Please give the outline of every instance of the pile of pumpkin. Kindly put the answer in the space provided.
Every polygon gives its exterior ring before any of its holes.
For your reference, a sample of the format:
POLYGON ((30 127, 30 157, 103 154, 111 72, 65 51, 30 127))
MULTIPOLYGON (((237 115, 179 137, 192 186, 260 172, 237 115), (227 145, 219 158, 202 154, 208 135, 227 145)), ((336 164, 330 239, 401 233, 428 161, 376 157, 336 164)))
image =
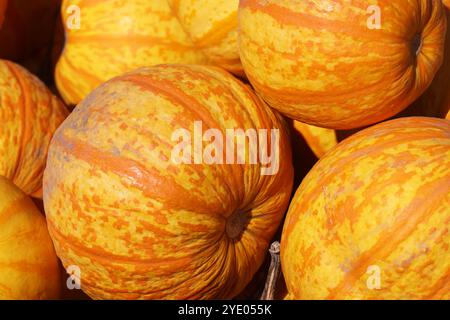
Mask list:
POLYGON ((280 240, 282 276, 268 284, 275 299, 450 299, 450 121, 445 119, 450 108, 450 31, 450 11, 441 0, 309 1, 273 0, 116 0, 94 1, 70 0, 0 0, 0 161, 0 297, 8 299, 52 299, 73 297, 66 287, 73 280, 89 298, 100 299, 241 299, 258 297, 265 286, 270 243, 280 240), (277 173, 263 176, 261 164, 239 164, 173 163, 170 156, 175 144, 173 132, 182 127, 193 133, 194 121, 201 121, 206 129, 278 129, 277 173), (65 270, 78 270, 70 277, 65 270))

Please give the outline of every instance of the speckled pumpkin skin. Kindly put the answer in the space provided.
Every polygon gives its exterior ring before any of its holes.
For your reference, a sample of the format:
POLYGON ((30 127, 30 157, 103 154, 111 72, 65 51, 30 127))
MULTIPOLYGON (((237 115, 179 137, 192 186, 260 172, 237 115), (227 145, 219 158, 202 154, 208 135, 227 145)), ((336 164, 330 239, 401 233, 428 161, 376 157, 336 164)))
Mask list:
POLYGON ((45 218, 36 207, 31 199, 27 196, 11 182, 0 175, 0 299, 14 300, 19 299, 55 299, 59 297, 60 291, 60 273, 58 261, 46 225, 45 218))
POLYGON ((204 53, 209 63, 223 68, 236 74, 243 75, 243 71, 239 56, 237 38, 237 30, 238 24, 237 11, 239 4, 239 0, 210 0, 206 1, 190 0, 167 0, 171 7, 173 12, 192 41, 196 49, 204 53))
POLYGON ((292 200, 283 229, 281 244, 281 259, 283 272, 291 299, 450 299, 450 293, 450 239, 448 235, 450 224, 450 121, 444 119, 412 117, 389 121, 362 131, 345 140, 317 163, 303 181, 292 200), (381 289, 368 289, 367 282, 370 276, 367 272, 368 266, 378 266, 381 271, 381 289))
POLYGON ((380 30, 370 30, 367 23, 369 16, 367 10, 373 1, 356 1, 347 0, 338 2, 326 0, 310 1, 270 0, 241 0, 239 12, 239 40, 241 60, 247 76, 256 89, 269 105, 295 120, 323 127, 338 129, 349 129, 369 125, 391 117, 408 106, 426 90, 442 63, 446 21, 442 4, 439 0, 401 1, 379 0, 382 21, 380 30), (422 34, 422 45, 416 57, 414 41, 417 34, 422 34))
POLYGON ((52 135, 67 115, 67 110, 60 100, 51 93, 39 79, 17 64, 4 60, 0 60, 0 170, 0 174, 10 179, 27 194, 37 197, 42 197, 42 178, 46 160, 48 148, 52 135))
POLYGON ((82 268, 82 290, 94 299, 199 299, 232 298, 244 288, 263 261, 269 244, 286 210, 291 193, 293 174, 290 145, 284 122, 254 94, 251 89, 220 69, 203 66, 162 65, 151 68, 143 68, 116 78, 97 88, 79 105, 58 130, 51 144, 47 166, 44 177, 44 201, 50 232, 58 255, 65 266, 74 264, 82 268), (203 121, 204 128, 216 128, 223 131, 227 128, 280 128, 280 165, 277 175, 261 176, 259 165, 238 165, 176 164, 171 161, 171 151, 178 142, 170 140, 174 130, 184 128, 192 132, 194 121, 203 121), (235 224, 245 228, 238 238, 230 237, 228 227, 246 215, 249 221, 235 224))
POLYGON ((167 63, 217 64, 236 72, 243 69, 240 65, 237 47, 237 0, 228 1, 220 0, 208 1, 208 4, 185 0, 173 1, 163 0, 159 1, 137 0, 124 1, 120 0, 100 1, 64 0, 61 11, 65 23, 74 14, 66 12, 70 5, 78 5, 81 11, 81 29, 70 29, 64 24, 66 39, 65 47, 56 68, 55 75, 57 87, 67 104, 76 105, 90 92, 101 83, 125 72, 141 67, 167 63))

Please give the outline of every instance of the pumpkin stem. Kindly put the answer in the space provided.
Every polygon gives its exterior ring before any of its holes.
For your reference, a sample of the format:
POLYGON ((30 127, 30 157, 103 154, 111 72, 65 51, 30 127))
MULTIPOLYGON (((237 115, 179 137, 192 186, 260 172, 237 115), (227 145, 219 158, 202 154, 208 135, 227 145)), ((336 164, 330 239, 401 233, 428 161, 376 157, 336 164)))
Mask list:
POLYGON ((260 300, 274 300, 275 292, 278 280, 280 276, 281 271, 280 254, 280 244, 277 240, 270 245, 269 252, 271 256, 271 260, 267 277, 263 293, 262 294, 260 300))

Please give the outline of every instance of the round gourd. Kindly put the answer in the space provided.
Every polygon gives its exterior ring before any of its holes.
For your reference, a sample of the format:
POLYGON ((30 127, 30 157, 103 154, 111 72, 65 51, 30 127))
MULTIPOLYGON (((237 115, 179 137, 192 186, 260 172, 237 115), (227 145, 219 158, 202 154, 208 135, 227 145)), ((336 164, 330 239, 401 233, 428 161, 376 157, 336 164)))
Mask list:
POLYGON ((237 9, 239 5, 239 0, 211 0, 207 1, 189 0, 168 0, 173 12, 180 22, 183 28, 188 35, 196 49, 201 51, 206 55, 209 64, 220 66, 236 74, 242 75, 243 73, 238 50, 237 37, 237 27, 238 23, 237 14, 237 9))
MULTIPOLYGON (((282 218, 291 194, 293 172, 288 134, 284 122, 253 93, 251 89, 220 69, 203 66, 162 65, 151 68, 143 68, 113 79, 96 89, 82 101, 57 131, 51 143, 44 179, 44 203, 50 231, 58 254, 64 265, 78 265, 82 275, 82 290, 94 299, 194 299, 233 298, 244 288, 263 261, 269 244, 282 218), (204 130, 216 129, 225 136, 227 129, 278 130, 279 152, 273 151, 275 172, 263 175, 262 164, 232 164, 216 164, 219 160, 204 162, 197 159, 203 153, 197 149, 185 152, 192 164, 171 158, 179 142, 173 135, 181 131, 197 140, 199 136, 198 120, 204 130)), ((222 143, 231 146, 229 141, 223 136, 222 143)), ((277 145, 275 136, 268 147, 277 145)), ((223 155, 219 150, 210 154, 223 155)))
POLYGON ((450 270, 450 256, 448 231, 450 226, 450 121, 436 118, 412 117, 392 120, 361 131, 345 140, 319 160, 303 181, 292 200, 284 225, 281 242, 281 264, 291 299, 450 299, 450 284, 448 277, 450 270))
POLYGON ((46 160, 48 147, 52 136, 56 129, 67 115, 67 111, 61 101, 50 92, 40 80, 20 66, 9 61, 0 60, 0 170, 0 174, 10 179, 27 194, 37 197, 42 197, 42 178, 46 160))
POLYGON ((446 21, 442 3, 436 0, 404 1, 378 1, 378 7, 371 1, 349 1, 336 2, 327 0, 311 1, 269 0, 241 0, 239 12, 239 39, 241 59, 246 74, 258 93, 274 108, 293 119, 313 125, 337 129, 349 129, 369 125, 388 118, 403 110, 422 94, 429 85, 442 63, 446 21))
POLYGON ((28 197, 10 181, 0 175, 0 299, 14 300, 19 299, 57 299, 60 292, 60 275, 58 261, 46 225, 45 218, 34 205, 32 200, 28 197))

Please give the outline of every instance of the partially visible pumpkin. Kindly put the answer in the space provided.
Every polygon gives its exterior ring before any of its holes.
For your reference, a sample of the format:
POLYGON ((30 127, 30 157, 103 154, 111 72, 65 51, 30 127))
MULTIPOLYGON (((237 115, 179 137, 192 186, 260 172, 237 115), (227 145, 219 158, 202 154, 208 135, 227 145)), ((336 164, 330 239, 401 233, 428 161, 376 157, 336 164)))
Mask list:
POLYGON ((193 43, 196 49, 202 51, 206 56, 210 64, 220 66, 236 74, 243 74, 243 72, 238 51, 237 36, 237 27, 238 23, 237 14, 237 9, 239 5, 239 0, 211 0, 207 1, 189 0, 168 0, 174 13, 189 36, 193 43))
POLYGON ((450 299, 450 239, 448 235, 450 224, 450 121, 436 118, 412 117, 398 119, 379 124, 359 132, 343 141, 316 164, 303 181, 292 200, 284 225, 281 243, 281 256, 282 268, 291 299, 450 299))
POLYGON ((83 2, 82 0, 64 0, 61 10, 66 39, 64 49, 56 67, 55 78, 58 90, 67 104, 76 105, 91 91, 103 82, 121 74, 139 67, 169 62, 201 63, 205 59, 203 54, 195 51, 188 37, 175 17, 166 1, 131 0, 127 1, 116 0, 108 1, 83 2), (76 21, 79 13, 80 29, 76 28, 76 21), (72 22, 73 26, 68 25, 72 22))
POLYGON ((7 2, 9 0, 0 0, 0 27, 2 26, 4 18, 5 10, 6 12, 7 2))
POLYGON ((440 68, 431 85, 423 95, 409 108, 404 111, 418 115, 444 118, 450 110, 450 9, 446 8, 445 10, 447 14, 447 32, 446 36, 444 61, 442 67, 440 68))
POLYGON ((67 110, 60 100, 51 93, 40 80, 18 65, 6 60, 0 60, 0 170, 0 174, 10 179, 27 194, 38 197, 42 197, 42 178, 46 160, 48 147, 53 134, 57 128, 67 115, 67 110))
POLYGON ((446 5, 449 9, 450 7, 450 0, 443 0, 444 5, 446 5))
POLYGON ((314 126, 299 122, 294 120, 293 125, 295 130, 301 134, 305 139, 307 141, 308 145, 317 157, 320 158, 333 147, 338 144, 337 136, 335 130, 331 129, 323 128, 314 126))
MULTIPOLYGON (((269 244, 281 221, 291 195, 293 176, 290 144, 286 125, 280 116, 273 112, 251 89, 221 69, 206 66, 161 65, 150 68, 142 68, 110 80, 96 89, 81 102, 57 131, 52 141, 44 177, 44 204, 50 231, 58 255, 65 266, 73 264, 79 266, 83 276, 81 288, 94 299, 194 299, 233 298, 242 291, 263 262, 269 244), (177 163, 172 157, 180 141, 176 134, 183 132, 198 141, 199 128, 194 129, 195 121, 200 121, 204 130, 215 129, 224 137, 221 143, 217 135, 209 138, 219 146, 233 146, 235 139, 225 139, 227 129, 257 130, 262 136, 259 145, 264 151, 264 132, 268 133, 274 172, 261 172, 266 165, 249 163, 249 151, 257 146, 253 143, 235 150, 246 150, 245 164, 177 163)), ((184 153, 190 159, 206 153, 197 150, 184 153)), ((208 154, 220 157, 225 155, 211 150, 208 154)), ((209 143, 199 143, 206 148, 209 143)))
POLYGON ((293 119, 313 125, 337 129, 348 129, 366 126, 389 118, 407 107, 426 90, 442 63, 446 23, 446 19, 441 1, 434 0, 404 1, 378 1, 379 7, 373 7, 374 1, 354 1, 348 0, 336 2, 326 0, 312 1, 268 0, 241 0, 239 11, 239 39, 241 60, 247 76, 257 91, 271 106, 293 119), (381 10, 381 22, 379 30, 374 19, 377 9, 381 10))
POLYGON ((55 299, 59 297, 61 281, 58 261, 47 228, 45 219, 30 199, 9 180, 0 175, 0 299, 14 300, 19 299, 55 299))

